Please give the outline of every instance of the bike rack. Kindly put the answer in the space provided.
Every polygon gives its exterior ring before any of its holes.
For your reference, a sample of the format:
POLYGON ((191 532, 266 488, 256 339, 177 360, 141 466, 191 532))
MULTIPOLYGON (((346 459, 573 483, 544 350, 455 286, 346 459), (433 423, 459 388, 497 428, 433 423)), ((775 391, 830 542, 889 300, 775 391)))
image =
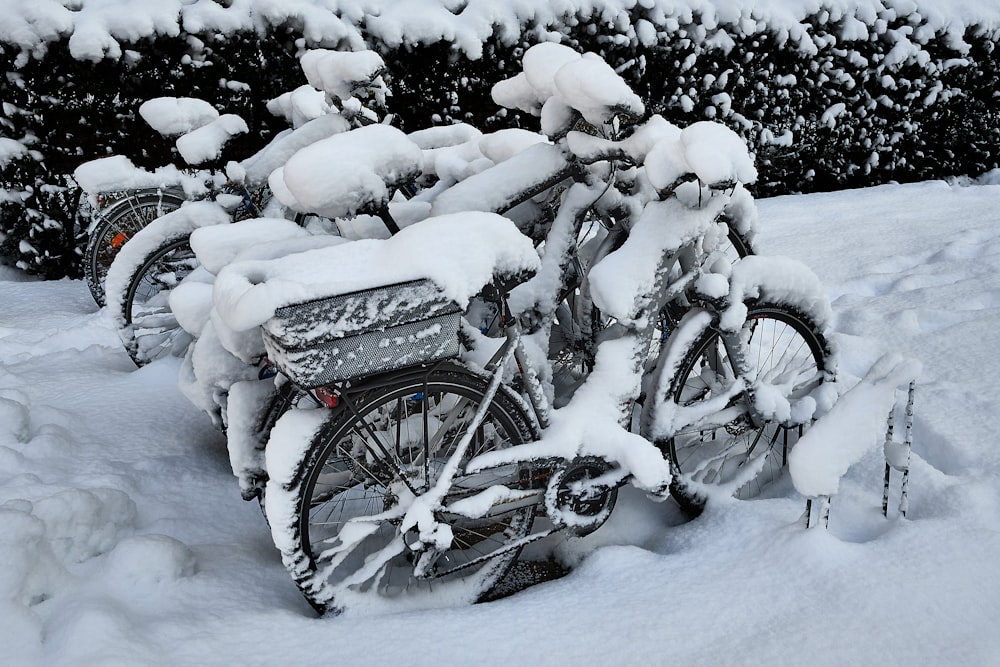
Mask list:
POLYGON ((806 529, 821 524, 824 528, 828 527, 830 511, 831 496, 826 495, 806 499, 805 525, 806 529), (817 523, 813 524, 811 521, 813 513, 813 508, 814 500, 817 501, 818 508, 817 509, 818 515, 817 523))
POLYGON ((908 396, 905 408, 905 436, 902 443, 894 441, 894 417, 895 409, 890 410, 888 417, 886 437, 883 449, 886 461, 884 479, 882 511, 884 517, 888 518, 888 506, 889 500, 891 471, 894 469, 902 472, 901 490, 899 506, 900 516, 905 517, 908 510, 908 494, 909 468, 912 446, 913 406, 915 387, 915 381, 910 381, 908 389, 908 396))
MULTIPOLYGON (((882 515, 888 519, 891 474, 893 469, 902 473, 899 507, 899 515, 905 518, 909 508, 908 499, 909 471, 912 447, 915 385, 915 379, 908 383, 906 404, 904 409, 905 419, 904 438, 902 442, 895 439, 895 414, 899 403, 894 402, 888 413, 886 433, 883 446, 883 452, 885 459, 885 467, 882 502, 882 515)), ((806 498, 805 528, 820 526, 827 528, 829 523, 831 496, 824 495, 806 498), (813 514, 817 515, 815 523, 813 519, 813 514)))

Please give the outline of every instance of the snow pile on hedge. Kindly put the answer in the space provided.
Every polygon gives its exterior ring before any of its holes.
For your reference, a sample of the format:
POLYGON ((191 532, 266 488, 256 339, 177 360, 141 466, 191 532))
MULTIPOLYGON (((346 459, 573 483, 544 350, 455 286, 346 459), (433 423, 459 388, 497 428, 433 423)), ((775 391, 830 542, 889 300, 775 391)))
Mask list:
POLYGON ((889 24, 902 16, 917 20, 908 27, 890 29, 897 45, 892 58, 912 58, 934 34, 945 33, 953 49, 965 51, 965 32, 970 26, 993 31, 1000 28, 1000 6, 989 3, 970 3, 957 0, 823 0, 803 3, 796 0, 757 0, 735 3, 725 0, 660 0, 638 3, 634 0, 565 0, 547 3, 502 3, 491 0, 446 1, 406 0, 387 2, 380 0, 250 0, 226 4, 203 0, 166 0, 123 11, 120 4, 103 0, 0 0, 0 10, 6 19, 0 24, 0 40, 38 56, 48 43, 70 34, 70 54, 81 60, 123 57, 123 44, 156 35, 176 36, 181 33, 260 31, 291 22, 299 25, 302 36, 310 43, 359 49, 366 43, 366 34, 392 48, 405 44, 451 42, 471 58, 480 58, 484 42, 495 34, 512 43, 521 37, 524 26, 533 25, 540 36, 550 31, 554 34, 573 17, 599 17, 606 26, 632 26, 624 32, 635 42, 650 46, 680 26, 689 26, 725 46, 732 37, 774 30, 791 46, 812 53, 817 49, 809 19, 818 16, 824 23, 839 24, 841 39, 861 42, 889 30, 889 24))

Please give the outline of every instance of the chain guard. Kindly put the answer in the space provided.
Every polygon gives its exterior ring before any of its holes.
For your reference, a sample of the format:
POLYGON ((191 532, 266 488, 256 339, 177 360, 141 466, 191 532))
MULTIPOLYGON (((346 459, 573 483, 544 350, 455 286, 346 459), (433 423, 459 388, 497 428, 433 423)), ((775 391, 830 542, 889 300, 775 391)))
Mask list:
POLYGON ((589 456, 577 458, 555 471, 550 479, 545 496, 545 504, 547 515, 557 529, 567 531, 577 536, 587 535, 597 530, 609 517, 617 499, 619 485, 625 480, 618 469, 607 461, 598 457, 589 456))

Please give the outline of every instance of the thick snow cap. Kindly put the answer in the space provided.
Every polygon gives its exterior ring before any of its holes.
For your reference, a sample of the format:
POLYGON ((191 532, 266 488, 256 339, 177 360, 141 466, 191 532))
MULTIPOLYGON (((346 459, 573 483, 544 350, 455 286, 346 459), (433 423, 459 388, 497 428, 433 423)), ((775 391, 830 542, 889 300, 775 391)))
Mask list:
POLYGON ((319 141, 304 148, 293 155, 282 169, 273 173, 270 182, 275 194, 285 206, 333 218, 351 217, 365 211, 376 211, 389 202, 391 188, 415 180, 422 172, 422 150, 401 131, 390 126, 378 124, 360 128, 319 141))
POLYGON ((552 109, 568 107, 577 111, 591 124, 607 123, 617 114, 625 114, 636 117, 644 116, 645 108, 641 100, 624 81, 602 58, 592 53, 580 54, 568 47, 553 43, 542 43, 528 49, 523 58, 523 72, 494 86, 492 90, 492 99, 502 106, 519 109, 541 116, 543 107, 552 109))
POLYGON ((165 137, 173 137, 187 133, 207 125, 218 118, 220 114, 210 103, 202 99, 186 97, 158 97, 146 101, 139 106, 139 114, 148 125, 165 137))
POLYGON ((325 92, 331 96, 345 101, 351 98, 358 88, 372 84, 385 68, 385 63, 377 53, 368 50, 353 52, 314 49, 306 52, 300 59, 300 63, 310 85, 325 92))

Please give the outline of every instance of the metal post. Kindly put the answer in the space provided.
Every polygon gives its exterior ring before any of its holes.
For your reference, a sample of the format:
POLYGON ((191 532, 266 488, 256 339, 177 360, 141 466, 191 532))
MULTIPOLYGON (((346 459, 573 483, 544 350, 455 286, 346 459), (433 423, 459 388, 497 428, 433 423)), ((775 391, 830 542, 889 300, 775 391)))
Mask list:
MULTIPOLYGON (((891 468, 889 460, 887 458, 885 467, 883 497, 882 502, 882 512, 884 517, 887 517, 890 486, 891 468)), ((893 440, 894 428, 894 421, 895 403, 889 410, 887 421, 887 427, 884 447, 890 446, 893 440)))
MULTIPOLYGON (((830 496, 825 495, 816 497, 819 503, 818 511, 818 520, 816 525, 822 524, 823 528, 828 528, 830 511, 830 506, 831 500, 830 496)), ((807 529, 813 526, 812 520, 813 502, 814 498, 806 498, 805 524, 807 529)))
POLYGON ((911 381, 908 390, 908 398, 906 408, 905 447, 906 455, 906 459, 903 471, 901 495, 899 510, 902 516, 905 517, 908 510, 908 490, 909 468, 912 444, 913 408, 915 388, 915 381, 911 381))

